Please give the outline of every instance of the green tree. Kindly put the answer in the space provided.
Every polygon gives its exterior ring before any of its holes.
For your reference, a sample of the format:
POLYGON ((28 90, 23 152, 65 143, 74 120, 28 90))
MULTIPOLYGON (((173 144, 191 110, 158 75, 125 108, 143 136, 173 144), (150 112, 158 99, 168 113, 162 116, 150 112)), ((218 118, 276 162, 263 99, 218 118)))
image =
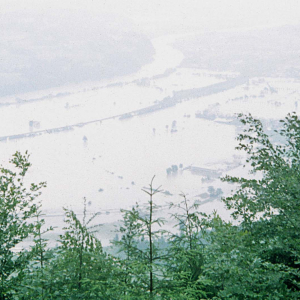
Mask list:
POLYGON ((33 221, 34 226, 34 230, 32 234, 33 239, 33 243, 28 251, 28 264, 26 268, 23 272, 23 277, 20 285, 17 287, 15 296, 24 299, 50 299, 52 292, 52 288, 49 279, 51 275, 49 271, 49 264, 53 256, 53 251, 47 248, 48 244, 48 240, 44 236, 49 232, 55 229, 51 226, 48 228, 44 229, 45 223, 41 209, 41 204, 37 205, 37 210, 34 216, 35 221, 33 221))
POLYGON ((153 177, 149 186, 149 190, 143 189, 144 192, 149 195, 149 198, 147 211, 147 215, 138 217, 141 224, 141 234, 142 238, 146 238, 148 242, 148 245, 145 252, 145 256, 147 263, 149 274, 149 286, 150 298, 153 298, 155 290, 154 275, 155 277, 155 269, 157 266, 156 262, 162 259, 160 251, 155 242, 155 239, 162 235, 163 232, 160 228, 156 229, 155 225, 161 226, 165 221, 161 218, 154 218, 154 212, 160 208, 153 201, 153 196, 160 192, 160 187, 156 188, 153 187, 153 183, 154 177, 153 177))
POLYGON ((176 220, 176 226, 179 230, 179 234, 170 233, 168 252, 169 258, 166 267, 166 276, 168 279, 168 289, 173 299, 201 299, 208 296, 204 289, 210 282, 202 277, 202 269, 204 262, 204 250, 206 242, 204 241, 205 227, 202 223, 202 214, 198 211, 199 205, 190 201, 185 194, 181 194, 182 200, 177 204, 171 203, 169 206, 177 211, 172 214, 172 218, 176 220))
POLYGON ((36 225, 32 221, 38 210, 38 205, 35 200, 41 193, 40 189, 46 186, 44 182, 37 184, 32 184, 28 186, 24 183, 24 179, 31 164, 29 162, 29 156, 27 152, 23 156, 20 152, 16 152, 10 162, 13 166, 12 170, 4 168, 0 168, 0 259, 0 299, 6 299, 15 293, 15 290, 23 275, 24 270, 28 264, 28 251, 22 250, 17 253, 13 249, 30 236, 33 235, 36 229, 36 225))
POLYGON ((222 180, 237 184, 238 188, 232 196, 224 199, 227 208, 231 210, 236 225, 223 221, 217 216, 212 217, 208 226, 212 229, 206 253, 205 275, 215 282, 215 295, 222 299, 300 299, 300 275, 299 271, 300 257, 299 239, 300 209, 300 166, 299 162, 300 154, 300 121, 294 112, 279 122, 283 125, 271 135, 265 134, 262 122, 249 115, 239 115, 240 120, 245 126, 244 132, 238 135, 239 145, 236 149, 245 151, 247 155, 246 166, 249 170, 249 176, 245 178, 227 176, 222 180))
POLYGON ((238 149, 246 151, 248 155, 247 163, 250 163, 252 168, 250 172, 255 175, 255 178, 247 179, 227 176, 224 180, 232 182, 237 182, 240 186, 232 198, 231 196, 224 200, 228 208, 233 210, 233 215, 235 218, 240 217, 242 227, 255 235, 256 240, 251 243, 260 244, 268 243, 272 251, 263 250, 263 257, 266 258, 276 252, 277 259, 269 257, 272 262, 279 263, 292 267, 296 267, 300 252, 300 246, 299 242, 300 234, 300 166, 299 162, 300 154, 300 121, 296 114, 289 114, 286 118, 280 121, 282 128, 273 132, 277 135, 270 137, 264 132, 262 122, 253 118, 251 115, 247 116, 240 115, 241 122, 248 127, 237 137, 240 142, 238 149), (282 252, 280 255, 280 248, 282 252))
POLYGON ((130 297, 137 297, 141 294, 140 277, 143 276, 144 271, 141 267, 140 260, 142 255, 142 251, 139 247, 139 237, 141 232, 141 228, 142 224, 138 222, 139 216, 140 218, 139 206, 137 205, 130 210, 121 210, 123 216, 122 225, 117 229, 121 236, 120 240, 114 240, 113 244, 118 250, 118 254, 120 254, 120 260, 121 268, 123 271, 118 278, 119 279, 118 283, 122 291, 123 298, 130 297))
MULTIPOLYGON (((59 272, 58 276, 60 281, 61 298, 62 296, 69 297, 71 294, 73 299, 87 298, 89 293, 89 299, 93 299, 94 294, 86 287, 95 281, 102 281, 103 272, 102 272, 96 268, 101 268, 101 265, 105 259, 101 243, 93 234, 93 233, 98 225, 89 226, 99 213, 92 214, 89 219, 86 208, 86 200, 84 197, 84 204, 83 219, 81 222, 73 210, 64 208, 65 214, 65 219, 66 227, 64 227, 64 234, 60 235, 60 243, 57 260, 53 262, 53 266, 55 266, 59 272), (100 272, 96 275, 96 270, 100 272)), ((97 294, 94 289, 95 295, 97 294)))
POLYGON ((165 258, 164 249, 159 248, 159 238, 166 232, 161 227, 164 223, 164 219, 155 216, 159 206, 154 203, 153 198, 155 195, 161 192, 160 187, 156 188, 153 187, 154 176, 147 189, 142 190, 149 195, 149 199, 145 211, 141 211, 137 205, 130 210, 123 210, 124 216, 123 224, 118 231, 122 234, 121 240, 116 243, 121 251, 126 254, 126 261, 124 265, 127 271, 127 279, 128 285, 132 289, 126 291, 128 298, 124 299, 154 299, 161 292, 162 286, 162 274, 163 262, 165 258))

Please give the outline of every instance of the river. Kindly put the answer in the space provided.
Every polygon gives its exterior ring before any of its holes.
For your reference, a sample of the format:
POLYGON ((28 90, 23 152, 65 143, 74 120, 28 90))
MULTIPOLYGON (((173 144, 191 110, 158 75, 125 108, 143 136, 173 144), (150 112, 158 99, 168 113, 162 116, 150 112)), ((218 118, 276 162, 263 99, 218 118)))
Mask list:
MULTIPOLYGON (((0 136, 4 137, 0 144, 1 161, 4 166, 15 151, 30 151, 32 166, 29 173, 28 182, 47 181, 47 186, 41 197, 46 218, 57 224, 62 222, 62 206, 70 207, 79 213, 83 209, 83 197, 87 198, 89 212, 103 211, 99 223, 111 223, 120 218, 119 208, 129 208, 137 202, 141 204, 147 201, 147 195, 140 190, 148 185, 151 179, 155 175, 154 186, 162 185, 165 193, 157 195, 157 200, 164 208, 161 213, 167 216, 167 203, 171 201, 176 202, 180 200, 179 194, 185 192, 191 200, 203 201, 199 194, 207 192, 208 186, 221 187, 226 193, 230 190, 215 177, 206 176, 209 170, 217 170, 221 173, 226 171, 230 165, 237 166, 238 162, 234 154, 236 127, 228 123, 196 118, 195 113, 206 109, 222 101, 221 97, 204 96, 201 100, 197 97, 154 112, 123 119, 119 116, 152 106, 169 97, 174 97, 178 91, 204 87, 225 81, 207 71, 179 68, 183 57, 182 53, 171 46, 177 36, 156 38, 153 42, 156 52, 153 62, 145 66, 137 73, 107 81, 97 82, 88 82, 75 86, 69 86, 2 99, 7 104, 0 107, 0 136), (168 175, 166 170, 175 164, 180 170, 168 175), (203 168, 198 172, 191 172, 192 168, 203 168), (20 138, 24 133, 26 137, 20 138)), ((217 208, 222 215, 227 215, 220 201, 205 201, 201 208, 205 213, 217 208)))

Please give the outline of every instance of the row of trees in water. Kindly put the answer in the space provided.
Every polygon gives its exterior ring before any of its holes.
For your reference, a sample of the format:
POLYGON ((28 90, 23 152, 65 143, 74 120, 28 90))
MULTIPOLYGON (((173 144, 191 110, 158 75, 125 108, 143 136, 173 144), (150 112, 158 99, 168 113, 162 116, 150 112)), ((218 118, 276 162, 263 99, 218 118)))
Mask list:
POLYGON ((164 229, 165 219, 157 217, 160 188, 155 188, 153 180, 145 191, 148 198, 146 211, 141 211, 137 204, 130 210, 123 210, 123 220, 118 230, 120 238, 112 242, 115 255, 104 252, 100 241, 94 235, 98 225, 93 225, 98 214, 88 215, 85 207, 82 221, 71 209, 65 209, 65 226, 57 247, 49 249, 45 235, 52 227, 46 228, 38 198, 45 183, 26 185, 24 179, 30 166, 28 153, 22 154, 18 152, 12 157, 12 169, 1 168, 0 185, 0 299, 184 299, 300 299, 300 227, 300 121, 295 114, 289 114, 281 123, 281 129, 275 132, 280 138, 280 142, 273 143, 274 138, 264 134, 262 122, 249 115, 238 115, 244 126, 244 132, 238 135, 239 150, 246 151, 248 158, 246 163, 250 166, 252 175, 248 178, 226 176, 221 180, 237 184, 237 189, 232 196, 222 199, 232 214, 233 221, 225 221, 215 212, 209 215, 202 213, 200 207, 182 194, 180 203, 170 204, 177 209, 173 215, 178 231, 169 232, 164 229), (33 240, 32 247, 18 252, 14 251, 15 246, 31 236, 33 240))

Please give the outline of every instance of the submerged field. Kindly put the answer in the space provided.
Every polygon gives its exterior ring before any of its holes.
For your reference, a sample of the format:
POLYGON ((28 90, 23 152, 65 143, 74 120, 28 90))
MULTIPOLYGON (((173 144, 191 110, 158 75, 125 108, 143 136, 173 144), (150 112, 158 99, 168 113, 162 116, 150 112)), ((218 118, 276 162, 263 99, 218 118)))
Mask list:
POLYGON ((161 185, 165 193, 158 194, 155 201, 162 206, 161 215, 168 217, 168 202, 178 202, 183 191, 191 199, 201 202, 201 211, 210 212, 215 209, 224 217, 229 217, 219 200, 221 195, 210 197, 208 190, 211 186, 222 189, 224 195, 228 195, 233 187, 220 182, 219 177, 228 174, 241 174, 247 172, 242 169, 243 157, 233 149, 237 144, 235 138, 241 128, 236 119, 236 113, 253 113, 254 117, 262 118, 268 127, 291 111, 298 111, 300 81, 292 78, 259 77, 239 79, 232 84, 233 80, 240 77, 240 73, 211 71, 198 68, 188 68, 180 65, 184 57, 182 53, 172 47, 175 37, 169 39, 156 39, 153 43, 156 53, 154 61, 135 74, 100 82, 87 82, 82 84, 1 99, 0 122, 0 151, 2 164, 7 166, 7 161, 14 152, 28 150, 31 155, 32 166, 29 181, 47 181, 48 186, 41 197, 46 220, 61 227, 63 218, 62 206, 72 207, 78 213, 82 211, 83 196, 87 198, 89 212, 102 212, 98 222, 108 224, 101 229, 105 245, 114 234, 112 225, 121 218, 119 208, 129 208, 137 202, 141 204, 147 201, 147 195, 141 191, 155 174, 155 185, 161 185))

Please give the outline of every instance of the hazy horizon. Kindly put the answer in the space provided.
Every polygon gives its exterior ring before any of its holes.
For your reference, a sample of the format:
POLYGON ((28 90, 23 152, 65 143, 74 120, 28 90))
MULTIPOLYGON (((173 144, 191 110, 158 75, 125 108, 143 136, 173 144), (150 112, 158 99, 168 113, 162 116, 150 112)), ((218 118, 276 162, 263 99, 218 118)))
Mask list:
POLYGON ((28 150, 31 155, 32 168, 29 181, 47 181, 48 185, 41 196, 47 212, 55 213, 55 217, 61 218, 61 206, 71 206, 80 212, 83 197, 87 197, 91 211, 106 210, 105 222, 115 223, 119 217, 118 209, 131 206, 136 202, 143 203, 146 197, 141 191, 155 174, 157 185, 163 184, 164 191, 160 199, 165 215, 168 201, 177 201, 181 192, 187 193, 191 199, 201 203, 201 210, 207 212, 217 209, 227 216, 220 200, 221 194, 215 196, 207 191, 221 188, 224 195, 230 194, 232 187, 220 182, 219 177, 228 174, 244 174, 247 170, 242 168, 244 156, 234 150, 236 143, 235 137, 242 128, 236 119, 236 113, 250 113, 263 120, 268 131, 276 127, 277 121, 291 111, 299 112, 300 102, 300 1, 294 1, 108 1, 18 1, 0 2, 0 37, 2 42, 0 46, 0 145, 1 163, 6 166, 13 152, 28 150))

